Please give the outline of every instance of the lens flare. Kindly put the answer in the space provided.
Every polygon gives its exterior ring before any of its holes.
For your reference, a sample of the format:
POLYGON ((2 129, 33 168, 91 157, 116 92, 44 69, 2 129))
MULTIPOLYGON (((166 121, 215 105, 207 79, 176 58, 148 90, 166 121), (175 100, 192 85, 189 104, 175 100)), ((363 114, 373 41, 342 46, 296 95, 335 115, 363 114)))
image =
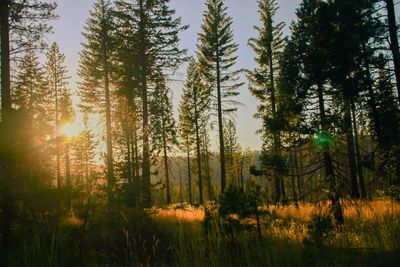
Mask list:
POLYGON ((65 124, 61 127, 60 132, 61 134, 66 136, 69 138, 73 138, 79 135, 82 131, 82 126, 78 123, 75 120, 74 122, 65 124))

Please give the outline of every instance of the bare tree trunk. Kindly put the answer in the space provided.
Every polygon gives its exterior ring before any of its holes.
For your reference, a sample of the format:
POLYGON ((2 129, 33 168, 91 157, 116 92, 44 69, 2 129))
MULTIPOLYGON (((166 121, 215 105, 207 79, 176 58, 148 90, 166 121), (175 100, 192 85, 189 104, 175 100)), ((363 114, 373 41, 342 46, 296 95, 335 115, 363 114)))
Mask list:
POLYGON ((364 179, 364 175, 362 165, 361 153, 360 149, 359 140, 359 136, 357 127, 356 114, 356 107, 354 101, 351 102, 352 116, 353 125, 354 137, 355 146, 356 158, 357 172, 360 191, 360 197, 362 198, 366 198, 366 191, 364 179))
POLYGON ((400 56, 399 47, 398 36, 395 12, 394 4, 393 0, 385 0, 386 4, 388 19, 389 26, 390 40, 390 48, 392 52, 395 71, 396 83, 398 97, 400 103, 400 56))
POLYGON ((354 137, 352 127, 350 100, 346 97, 344 100, 344 129, 346 134, 347 144, 348 161, 350 173, 351 195, 354 198, 360 198, 360 196, 357 178, 357 171, 355 155, 355 150, 354 137))
MULTIPOLYGON (((300 173, 299 166, 299 162, 297 154, 297 151, 295 151, 294 156, 295 157, 294 160, 296 172, 297 184, 298 196, 299 200, 303 200, 302 185, 302 176, 300 173)), ((302 164, 301 165, 302 151, 301 145, 300 143, 299 151, 300 165, 300 169, 302 164)))
POLYGON ((187 163, 188 181, 188 188, 189 200, 189 204, 192 204, 192 193, 191 176, 191 165, 190 152, 188 136, 187 137, 187 143, 188 147, 187 148, 187 163))
MULTIPOLYGON (((199 122, 199 114, 197 105, 197 101, 195 99, 195 106, 194 104, 195 112, 195 123, 196 143, 197 163, 198 176, 199 180, 199 201, 202 206, 203 203, 203 182, 201 160, 201 155, 200 140, 199 127, 200 129, 199 122)), ((194 88, 195 92, 194 95, 197 95, 197 88, 194 88)))
MULTIPOLYGON (((336 178, 334 172, 332 158, 329 152, 329 148, 324 148, 323 155, 324 164, 325 172, 325 176, 328 181, 329 185, 329 199, 331 203, 331 209, 335 219, 336 224, 344 224, 344 219, 342 207, 340 201, 340 195, 337 189, 336 184, 336 178)), ((318 89, 317 91, 318 95, 320 116, 321 128, 324 131, 328 131, 324 100, 323 91, 323 85, 318 83, 318 89)))
POLYGON ((11 106, 10 77, 10 54, 9 31, 9 11, 10 0, 0 0, 0 29, 1 51, 1 124, 2 132, 0 140, 1 144, 0 157, 0 175, 2 191, 2 215, 3 219, 2 232, 2 247, 1 260, 2 266, 9 267, 9 255, 11 243, 10 240, 10 229, 13 218, 13 205, 11 155, 11 131, 12 127, 11 116, 12 111, 11 106))
POLYGON ((208 150, 208 137, 206 132, 204 132, 204 138, 203 142, 204 148, 204 153, 205 167, 207 183, 208 199, 211 200, 215 199, 214 198, 214 192, 212 184, 210 169, 210 154, 208 150))
POLYGON ((143 122, 142 126, 143 130, 143 136, 142 177, 142 195, 143 203, 144 207, 149 207, 151 203, 151 191, 150 168, 150 162, 149 139, 149 122, 148 99, 147 69, 146 50, 146 46, 144 43, 145 32, 144 28, 146 24, 146 18, 144 12, 144 5, 143 0, 139 0, 139 5, 140 18, 139 27, 139 34, 141 42, 140 47, 140 53, 141 57, 140 61, 141 67, 141 83, 143 122))
MULTIPOLYGON (((108 49, 106 42, 103 37, 102 43, 103 55, 104 85, 106 117, 106 146, 107 154, 106 152, 107 172, 106 170, 108 193, 108 199, 110 202, 113 198, 113 192, 115 184, 114 174, 113 153, 112 135, 111 112, 110 85, 110 70, 109 65, 110 63, 108 49)), ((106 36, 109 34, 105 31, 104 36, 106 36)))
POLYGON ((170 204, 171 202, 170 182, 169 177, 169 168, 167 151, 167 147, 166 136, 164 120, 165 121, 162 117, 162 123, 163 145, 164 166, 166 182, 166 190, 167 200, 167 204, 170 204))
POLYGON ((221 188, 221 192, 224 192, 226 185, 226 177, 225 156, 224 139, 222 109, 222 94, 221 90, 220 63, 219 48, 217 48, 216 51, 217 62, 216 63, 217 85, 217 94, 218 116, 219 138, 219 144, 220 156, 221 188))
MULTIPOLYGON (((132 132, 130 129, 130 127, 126 126, 124 130, 125 130, 126 143, 127 155, 126 153, 127 159, 127 177, 129 188, 131 188, 133 180, 133 168, 132 159, 133 151, 131 150, 133 146, 132 143, 132 132)), ((125 125, 129 124, 126 122, 124 122, 125 125)))
POLYGON ((69 140, 67 140, 65 147, 65 171, 66 187, 68 192, 67 193, 67 202, 66 204, 68 209, 71 210, 72 208, 72 187, 71 174, 70 155, 70 147, 69 140))

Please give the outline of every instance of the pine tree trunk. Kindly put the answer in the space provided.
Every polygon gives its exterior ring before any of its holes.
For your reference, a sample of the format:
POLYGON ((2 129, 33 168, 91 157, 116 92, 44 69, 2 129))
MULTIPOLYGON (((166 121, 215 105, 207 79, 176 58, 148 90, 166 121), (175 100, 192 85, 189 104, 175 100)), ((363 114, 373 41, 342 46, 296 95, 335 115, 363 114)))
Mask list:
POLYGON ((70 147, 69 140, 67 140, 65 147, 65 170, 65 174, 67 193, 67 199, 66 204, 68 209, 71 210, 72 206, 72 191, 71 174, 70 155, 70 147))
POLYGON ((163 149, 164 167, 166 182, 166 190, 167 200, 167 204, 170 204, 171 202, 170 182, 169 177, 169 168, 167 151, 166 132, 165 125, 165 121, 162 114, 162 131, 163 145, 163 149))
POLYGON ((56 135, 56 176, 57 188, 61 188, 61 172, 60 153, 60 145, 61 147, 60 141, 61 141, 58 135, 59 128, 60 126, 59 121, 59 117, 58 98, 58 91, 56 79, 54 79, 55 81, 55 115, 56 135))
POLYGON ((188 181, 188 190, 189 200, 189 204, 192 204, 192 193, 191 176, 191 165, 189 142, 189 138, 187 134, 187 163, 188 181))
MULTIPOLYGON (((277 119, 276 99, 275 90, 275 82, 273 62, 272 53, 269 56, 269 70, 271 87, 270 90, 271 95, 270 100, 271 98, 271 105, 273 121, 277 119)), ((273 172, 274 186, 274 199, 275 203, 279 202, 282 198, 284 193, 284 185, 279 173, 277 171, 275 167, 273 172)), ((274 129, 273 136, 273 151, 274 157, 280 157, 280 137, 278 132, 274 129)), ((271 46, 269 51, 272 51, 272 44, 268 44, 271 46)))
MULTIPOLYGON (((344 224, 344 219, 343 212, 340 201, 340 195, 337 188, 336 183, 336 178, 334 172, 333 164, 331 154, 330 156, 329 148, 324 148, 323 155, 325 174, 329 184, 329 199, 331 203, 331 209, 335 219, 336 224, 344 224)), ((328 129, 325 108, 323 92, 323 85, 319 83, 317 89, 319 105, 321 128, 325 133, 328 129)))
MULTIPOLYGON (((295 180, 296 177, 292 175, 290 178, 291 178, 291 182, 292 192, 293 200, 298 208, 298 196, 296 191, 295 180)), ((293 162, 293 154, 292 149, 289 149, 290 161, 291 162, 293 162)), ((295 152, 294 155, 296 152, 295 150, 295 152)), ((296 158, 296 155, 295 156, 296 158)))
POLYGON ((351 195, 354 198, 360 198, 357 176, 357 170, 355 154, 355 150, 354 137, 352 127, 350 100, 347 98, 345 98, 344 101, 344 128, 346 134, 347 148, 347 154, 350 173, 351 195))
POLYGON ((389 26, 390 40, 390 48, 392 52, 395 71, 396 83, 398 97, 400 103, 400 56, 399 47, 398 36, 396 20, 394 4, 393 0, 385 0, 386 4, 388 19, 389 26))
POLYGON ((353 124, 354 138, 355 145, 356 159, 357 170, 359 186, 360 190, 360 197, 364 199, 365 197, 366 199, 366 191, 364 179, 364 175, 362 165, 361 154, 359 142, 359 136, 357 127, 356 114, 356 107, 354 101, 351 101, 352 117, 353 124))
POLYGON ((366 48, 365 43, 362 44, 363 48, 363 61, 365 69, 365 76, 367 84, 368 95, 369 99, 368 103, 372 113, 372 117, 375 129, 377 139, 379 144, 383 144, 384 142, 381 127, 381 122, 379 118, 379 114, 377 109, 377 105, 376 98, 373 88, 373 84, 371 74, 369 57, 366 53, 366 48))
POLYGON ((302 186, 302 176, 300 172, 299 168, 302 168, 302 161, 301 163, 302 155, 302 151, 301 146, 300 144, 299 153, 299 158, 298 160, 297 152, 296 150, 294 155, 295 157, 295 163, 297 182, 297 187, 299 200, 305 200, 303 199, 302 186))
MULTIPOLYGON (((134 176, 135 180, 134 180, 138 185, 139 187, 140 165, 139 153, 138 140, 138 132, 137 121, 136 116, 133 120, 133 146, 132 153, 134 153, 134 157, 133 155, 134 161, 134 165, 135 163, 134 170, 134 176)), ((136 108, 134 111, 135 117, 136 115, 136 108)))
POLYGON ((105 59, 104 66, 105 84, 105 94, 106 116, 106 137, 107 157, 106 155, 107 161, 107 179, 109 195, 109 200, 113 199, 112 198, 112 192, 114 188, 115 180, 114 182, 114 177, 113 154, 112 136, 111 115, 111 103, 110 99, 109 78, 109 71, 108 60, 105 59))
POLYGON ((13 218, 12 180, 11 157, 11 131, 12 127, 11 116, 12 111, 11 106, 10 75, 10 55, 9 32, 9 0, 0 0, 0 29, 1 51, 1 126, 2 130, 0 143, 1 147, 0 154, 0 167, 1 171, 0 176, 0 183, 2 190, 2 199, 1 203, 2 213, 2 242, 1 265, 7 267, 9 266, 10 239, 10 228, 13 218))
MULTIPOLYGON (((130 131, 130 127, 127 127, 123 130, 125 130, 126 144, 127 153, 126 154, 127 160, 127 164, 126 168, 127 172, 127 177, 129 188, 130 186, 131 188, 133 179, 132 180, 133 170, 132 157, 133 151, 131 151, 132 147, 132 132, 130 131)), ((126 124, 127 124, 127 122, 123 122, 126 124)))
POLYGON ((204 141, 203 139, 204 151, 205 168, 206 174, 207 184, 208 198, 209 200, 213 200, 214 198, 214 190, 213 190, 210 166, 210 157, 207 144, 208 142, 208 138, 206 133, 204 133, 204 141))
POLYGON ((221 81, 220 72, 220 62, 219 49, 217 46, 216 52, 216 56, 217 60, 216 64, 217 84, 217 93, 218 119, 219 135, 220 165, 221 171, 220 169, 221 175, 221 192, 224 192, 226 185, 226 179, 225 154, 224 139, 223 124, 222 103, 221 81))
POLYGON ((140 0, 139 3, 140 21, 139 30, 139 34, 141 42, 139 48, 141 57, 140 61, 141 69, 141 85, 143 122, 142 129, 143 133, 143 137, 142 176, 142 195, 143 203, 144 207, 149 207, 151 203, 151 191, 150 168, 150 162, 149 139, 149 118, 148 105, 147 70, 146 47, 145 42, 145 32, 146 18, 144 13, 144 9, 143 0, 140 0))
MULTIPOLYGON (((198 176, 199 180, 199 201, 202 206, 203 204, 203 182, 201 160, 201 150, 200 146, 199 123, 199 117, 197 104, 197 100, 195 100, 194 108, 195 116, 195 123, 196 143, 197 163, 198 176)), ((197 92, 195 92, 194 95, 197 95, 197 92)), ((195 87, 195 91, 197 91, 196 89, 195 87)))

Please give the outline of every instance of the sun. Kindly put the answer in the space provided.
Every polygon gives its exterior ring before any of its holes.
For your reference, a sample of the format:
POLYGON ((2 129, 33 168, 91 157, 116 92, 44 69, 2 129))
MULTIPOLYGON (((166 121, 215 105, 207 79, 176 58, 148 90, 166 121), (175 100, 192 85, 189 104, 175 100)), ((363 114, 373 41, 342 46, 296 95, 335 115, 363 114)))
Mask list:
POLYGON ((79 135, 83 130, 83 128, 81 124, 76 121, 65 124, 59 129, 60 134, 64 135, 69 138, 73 138, 79 135))

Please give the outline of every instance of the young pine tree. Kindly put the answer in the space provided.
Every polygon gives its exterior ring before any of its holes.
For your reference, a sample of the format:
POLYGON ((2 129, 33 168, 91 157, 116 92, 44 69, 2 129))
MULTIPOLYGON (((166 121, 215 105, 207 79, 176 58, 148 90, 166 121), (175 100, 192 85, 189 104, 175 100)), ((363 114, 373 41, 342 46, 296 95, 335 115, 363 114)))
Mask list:
POLYGON ((192 57, 189 61, 189 65, 187 71, 187 76, 181 102, 181 114, 180 114, 182 121, 181 123, 185 123, 190 131, 187 132, 192 134, 195 141, 196 158, 197 166, 197 171, 199 186, 199 200, 202 205, 203 203, 203 176, 201 160, 201 146, 202 142, 201 137, 201 130, 205 127, 206 119, 206 113, 209 103, 209 98, 208 91, 205 86, 199 68, 198 64, 192 57))
MULTIPOLYGON (((272 156, 273 162, 279 161, 281 154, 281 141, 278 111, 278 107, 277 78, 279 74, 279 62, 285 43, 282 37, 282 30, 285 23, 274 23, 274 17, 278 9, 277 5, 275 0, 258 0, 261 27, 254 26, 258 33, 258 37, 249 39, 249 45, 256 54, 255 59, 257 64, 257 68, 250 72, 248 76, 250 83, 250 91, 260 102, 257 108, 257 112, 255 116, 263 120, 263 128, 261 131, 263 138, 267 138, 264 142, 264 147, 268 148, 267 144, 272 143, 272 156)), ((283 177, 279 172, 277 167, 273 165, 274 198, 275 202, 279 202, 284 195, 283 177)))
MULTIPOLYGON (((49 89, 51 93, 50 97, 51 115, 50 115, 53 121, 56 138, 56 177, 57 187, 61 188, 61 168, 60 164, 61 150, 61 139, 57 137, 61 124, 61 114, 62 110, 61 103, 63 101, 68 101, 69 96, 69 92, 67 87, 69 78, 65 64, 65 56, 60 52, 59 47, 57 43, 53 43, 50 49, 46 55, 47 56, 46 69, 46 79, 49 89)), ((69 109, 73 105, 68 106, 68 104, 64 103, 64 108, 69 109)), ((62 112, 68 112, 67 110, 62 112)))
POLYGON ((80 55, 80 65, 79 74, 83 81, 80 86, 80 95, 82 99, 83 105, 98 111, 105 117, 106 131, 106 171, 109 200, 112 200, 112 191, 115 185, 112 136, 112 89, 111 78, 114 55, 114 38, 113 40, 114 24, 111 9, 111 2, 108 0, 99 0, 95 2, 89 18, 86 23, 84 35, 86 41, 83 45, 83 49, 80 55))
POLYGON ((34 177, 38 176, 45 165, 43 161, 39 160, 39 155, 45 156, 41 148, 46 142, 46 136, 50 134, 49 113, 47 108, 49 105, 49 90, 46 82, 44 70, 38 61, 38 57, 33 50, 29 48, 22 59, 18 67, 17 75, 13 92, 13 104, 19 115, 19 122, 23 129, 21 133, 20 142, 24 143, 23 149, 25 150, 24 154, 28 156, 27 168, 28 172, 27 176, 33 181, 34 177))
POLYGON ((149 206, 151 202, 150 159, 150 126, 149 99, 150 85, 155 83, 158 78, 158 73, 162 73, 168 70, 175 69, 182 61, 186 51, 179 48, 179 39, 178 34, 188 26, 182 26, 180 18, 174 18, 175 10, 169 7, 169 0, 160 0, 156 1, 148 0, 118 0, 116 3, 116 10, 119 18, 118 25, 123 25, 123 30, 133 33, 130 35, 118 35, 126 38, 119 41, 131 44, 130 49, 124 51, 127 57, 135 59, 137 63, 131 69, 130 75, 137 83, 138 94, 141 98, 142 108, 142 184, 142 197, 144 206, 149 206))
POLYGON ((169 155, 177 144, 176 122, 173 116, 172 95, 170 90, 163 79, 157 83, 155 88, 151 95, 150 104, 150 111, 152 124, 151 125, 151 136, 153 148, 155 152, 155 157, 162 153, 163 159, 166 188, 167 200, 166 198, 167 204, 171 204, 171 188, 169 166, 169 155))
POLYGON ((239 103, 232 98, 240 93, 236 90, 244 84, 239 82, 237 77, 238 71, 231 71, 238 57, 234 55, 239 47, 233 42, 232 23, 232 18, 228 16, 226 8, 223 0, 207 0, 203 23, 201 27, 202 31, 199 35, 198 53, 199 63, 201 67, 201 71, 208 80, 211 87, 210 94, 210 99, 214 100, 210 107, 217 112, 217 116, 219 136, 220 168, 221 166, 221 191, 224 191, 226 184, 226 177, 225 156, 223 128, 224 114, 235 111, 231 106, 239 103))

